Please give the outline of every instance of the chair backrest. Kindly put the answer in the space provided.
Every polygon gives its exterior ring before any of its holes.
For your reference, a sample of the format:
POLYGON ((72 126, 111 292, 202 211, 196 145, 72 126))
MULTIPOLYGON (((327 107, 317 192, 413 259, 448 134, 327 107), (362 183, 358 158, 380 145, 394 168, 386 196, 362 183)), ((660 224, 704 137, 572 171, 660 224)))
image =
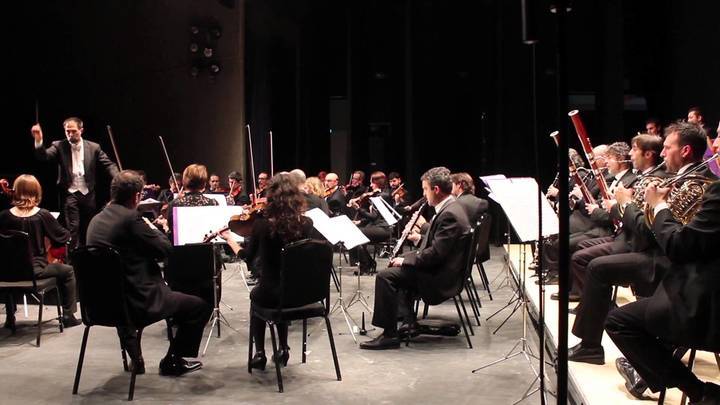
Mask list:
POLYGON ((281 281, 279 308, 297 307, 329 299, 330 280, 333 254, 332 246, 326 241, 311 239, 306 239, 286 245, 283 249, 281 255, 281 269, 280 273, 281 281))
POLYGON ((125 287, 126 283, 125 274, 125 265, 119 253, 111 248, 91 246, 87 246, 74 249, 71 253, 75 275, 78 285, 78 296, 81 303, 81 315, 84 324, 88 326, 96 325, 107 326, 133 326, 126 304, 125 287))
POLYGON ((459 294, 464 287, 465 281, 469 275, 468 268, 470 268, 471 270, 472 258, 471 254, 474 252, 473 247, 474 235, 476 234, 472 228, 470 231, 460 236, 456 244, 456 253, 462 255, 462 260, 461 262, 463 267, 461 271, 457 272, 458 278, 455 282, 455 291, 453 296, 459 294))
POLYGON ((492 216, 488 213, 484 213, 478 221, 478 225, 476 229, 478 236, 476 255, 478 265, 490 259, 489 248, 491 228, 492 226, 492 216))
POLYGON ((24 232, 13 230, 7 230, 0 234, 0 254, 4 261, 0 275, 0 281, 5 282, 32 281, 34 287, 36 287, 35 276, 33 269, 32 256, 29 243, 29 235, 24 232))
POLYGON ((480 234, 479 229, 482 223, 478 222, 471 230, 471 241, 468 247, 467 252, 465 271, 465 276, 466 278, 470 277, 475 262, 475 258, 478 252, 480 234))
POLYGON ((211 244, 188 244, 186 245, 174 246, 172 252, 168 257, 168 261, 163 273, 166 281, 172 290, 200 297, 210 304, 214 302, 213 293, 213 286, 212 282, 215 274, 215 247, 211 244))

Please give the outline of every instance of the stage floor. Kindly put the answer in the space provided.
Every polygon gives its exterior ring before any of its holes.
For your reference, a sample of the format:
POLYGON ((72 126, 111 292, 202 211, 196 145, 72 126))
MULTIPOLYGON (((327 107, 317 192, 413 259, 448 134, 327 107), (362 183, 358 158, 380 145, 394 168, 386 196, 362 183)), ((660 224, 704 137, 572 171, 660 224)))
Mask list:
MULTIPOLYGON (((569 362, 569 390, 578 403, 589 405, 605 405, 609 404, 618 405, 643 403, 627 392, 624 386, 624 380, 618 373, 615 367, 615 360, 622 355, 609 337, 604 333, 602 342, 605 352, 605 365, 601 366, 577 362, 569 362)), ((550 299, 552 293, 558 292, 558 285, 550 285, 545 288, 545 320, 548 343, 552 350, 556 350, 558 333, 559 306, 557 301, 550 299)), ((713 355, 706 352, 697 352, 694 369, 699 378, 706 381, 720 382, 720 371, 713 355)), ((531 249, 529 245, 523 250, 519 244, 511 245, 509 250, 513 271, 517 272, 522 268, 523 252, 525 263, 529 265, 532 261, 531 249)), ((525 272, 526 290, 530 300, 530 311, 536 315, 539 307, 539 289, 531 271, 525 272)), ((619 288, 617 305, 623 305, 635 299, 629 288, 619 288)), ((666 396, 665 404, 679 404, 682 392, 671 388, 666 396)), ((569 332, 568 335, 569 347, 579 343, 579 339, 569 332)), ((651 399, 657 401, 659 394, 652 394, 648 389, 645 394, 651 399)), ((569 315, 569 329, 574 321, 574 315, 569 315)), ((578 305, 571 302, 571 307, 578 305)))
MULTIPOLYGON (((382 352, 360 350, 353 341, 341 315, 335 314, 331 317, 343 380, 336 381, 325 329, 320 329, 309 337, 308 364, 301 364, 300 323, 293 324, 290 329, 291 358, 287 368, 283 369, 285 393, 277 393, 274 368, 270 363, 264 372, 246 373, 249 294, 238 274, 240 266, 234 263, 224 275, 222 312, 237 332, 223 327, 221 339, 212 337, 202 370, 179 378, 160 377, 157 373, 158 362, 168 348, 162 322, 145 329, 142 341, 147 374, 138 376, 134 403, 251 404, 302 404, 313 403, 336 404, 510 404, 520 398, 535 377, 525 359, 516 358, 473 374, 471 370, 505 355, 522 334, 522 317, 517 312, 495 336, 492 332, 507 314, 507 310, 475 330, 472 350, 468 350, 463 336, 448 338, 420 337, 408 347, 382 352)), ((56 403, 90 404, 103 403, 126 403, 129 374, 122 371, 118 341, 113 328, 92 327, 78 396, 70 395, 83 329, 80 325, 59 334, 56 321, 45 325, 41 348, 34 347, 35 329, 32 325, 37 313, 37 306, 30 306, 30 317, 26 319, 19 311, 20 327, 16 336, 10 336, 8 330, 0 329, 0 357, 3 385, 1 404, 56 403)), ((494 289, 492 302, 481 289, 483 319, 505 304, 513 293, 509 288, 494 289)), ((492 248, 492 259, 485 266, 492 281, 503 269, 503 248, 492 248)), ((455 307, 451 302, 430 308, 430 317, 455 318, 455 307)), ((357 278, 352 276, 352 268, 345 268, 342 278, 346 297, 352 296, 357 286, 357 278)), ((363 276, 360 280, 361 290, 372 306, 375 276, 363 276)), ((362 309, 355 304, 348 311, 360 322, 362 309)), ((523 403, 531 404, 540 403, 535 394, 523 403)), ((56 309, 47 308, 43 317, 50 318, 56 309)), ((380 331, 372 330, 361 341, 375 336, 380 331)), ((387 259, 378 259, 380 269, 387 263, 387 259)), ((4 313, 0 311, 0 322, 4 320, 4 313)), ((371 316, 366 312, 368 327, 371 316)), ((338 294, 332 289, 333 300, 338 294)), ((310 329, 319 323, 311 322, 310 329)))

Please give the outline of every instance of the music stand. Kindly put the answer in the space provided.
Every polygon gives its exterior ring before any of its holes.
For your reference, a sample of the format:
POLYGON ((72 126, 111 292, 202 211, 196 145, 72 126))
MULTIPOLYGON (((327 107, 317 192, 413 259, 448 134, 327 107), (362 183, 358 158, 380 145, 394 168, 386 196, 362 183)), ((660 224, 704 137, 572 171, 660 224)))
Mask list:
MULTIPOLYGON (((526 274, 526 247, 528 242, 537 242, 538 235, 549 236, 557 233, 559 225, 557 216, 547 202, 542 207, 542 213, 538 214, 538 206, 530 206, 537 201, 537 197, 540 191, 536 181, 531 178, 514 178, 510 179, 494 179, 487 181, 492 191, 492 198, 500 204, 522 243, 520 253, 516 296, 503 309, 514 303, 513 309, 509 315, 493 333, 494 334, 500 329, 519 308, 522 312, 523 334, 504 357, 472 370, 473 373, 523 354, 536 377, 521 399, 517 403, 527 398, 531 393, 531 389, 535 382, 542 378, 549 380, 544 371, 540 372, 534 367, 532 359, 540 360, 528 343, 528 298, 525 292, 526 274), (539 231, 540 215, 542 219, 542 229, 539 231)), ((544 324, 538 327, 545 328, 544 324)), ((544 346, 539 349, 544 351, 544 346)))
POLYGON ((330 243, 339 247, 340 253, 338 260, 337 274, 339 291, 338 296, 330 311, 330 315, 338 311, 342 313, 351 335, 356 344, 358 342, 355 333, 354 328, 359 328, 357 323, 351 316, 348 311, 348 306, 345 302, 342 291, 342 256, 345 251, 369 242, 369 240, 352 222, 347 216, 343 215, 330 218, 323 212, 320 209, 316 208, 306 212, 305 215, 313 220, 313 225, 330 243))

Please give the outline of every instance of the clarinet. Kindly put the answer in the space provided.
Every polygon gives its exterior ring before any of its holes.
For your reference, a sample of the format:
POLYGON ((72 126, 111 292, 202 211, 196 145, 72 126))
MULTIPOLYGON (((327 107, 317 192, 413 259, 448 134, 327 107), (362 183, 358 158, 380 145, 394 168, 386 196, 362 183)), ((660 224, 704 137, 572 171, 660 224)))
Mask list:
POLYGON ((427 202, 426 199, 413 214, 410 218, 406 226, 392 251, 391 259, 397 257, 398 254, 402 246, 411 232, 415 224, 416 224, 423 209, 426 206, 427 202))

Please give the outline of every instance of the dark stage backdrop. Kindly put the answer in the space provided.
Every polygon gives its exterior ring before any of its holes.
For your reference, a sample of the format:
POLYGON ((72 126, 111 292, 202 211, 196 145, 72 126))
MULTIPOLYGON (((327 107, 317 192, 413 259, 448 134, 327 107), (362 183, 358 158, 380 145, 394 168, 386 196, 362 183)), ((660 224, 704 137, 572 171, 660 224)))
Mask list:
MULTIPOLYGON (((17 10, 6 22, 4 38, 9 49, 4 58, 8 82, 4 92, 10 107, 6 118, 5 139, 10 141, 0 165, 0 172, 8 174, 30 172, 39 176, 47 190, 45 206, 52 207, 56 204, 54 196, 55 165, 37 163, 32 156, 32 139, 29 130, 34 121, 36 99, 46 142, 64 137, 61 121, 68 116, 80 116, 85 122, 85 138, 100 143, 105 151, 115 160, 105 126, 111 124, 124 169, 145 169, 151 181, 166 187, 169 173, 157 136, 163 136, 175 170, 180 172, 188 163, 200 162, 225 175, 230 171, 244 169, 244 89, 242 43, 244 34, 242 8, 227 6, 215 1, 175 0, 149 1, 114 0, 101 2, 88 0, 63 2, 29 1, 13 5, 17 10), (222 70, 213 82, 205 69, 195 78, 191 76, 192 57, 189 49, 192 37, 191 25, 198 25, 201 37, 209 26, 222 28, 212 59, 219 61, 222 70)), ((107 180, 98 189, 107 196, 107 180)))
MULTIPOLYGON (((112 124, 125 167, 146 169, 152 182, 164 183, 168 175, 156 136, 164 136, 177 171, 193 161, 207 164, 212 171, 248 170, 243 124, 252 124, 257 169, 269 169, 269 130, 274 131, 275 170, 303 167, 309 174, 332 169, 346 181, 351 169, 401 171, 415 196, 419 196, 419 175, 430 166, 443 165, 475 175, 501 173, 517 176, 533 175, 533 133, 539 133, 543 187, 555 176, 555 150, 547 135, 554 129, 568 129, 568 121, 556 122, 555 30, 547 1, 539 1, 537 21, 540 42, 536 45, 537 127, 532 125, 531 49, 520 42, 520 1, 480 0, 227 0, 101 1, 80 0, 71 2, 24 1, 17 5, 3 27, 6 46, 5 64, 6 144, 0 174, 37 173, 53 195, 54 167, 34 162, 29 127, 33 123, 35 99, 39 100, 41 122, 49 139, 62 137, 60 122, 70 114, 85 118, 87 137, 111 149, 103 126, 112 124), (219 25, 223 30, 215 51, 223 69, 213 83, 205 70, 191 78, 190 25, 219 25)), ((594 144, 632 138, 650 114, 667 122, 685 116, 688 106, 701 105, 712 128, 720 118, 719 57, 713 46, 720 33, 706 2, 697 0, 576 0, 568 22, 568 82, 571 108, 581 108, 594 144)), ((576 135, 570 132, 571 146, 577 146, 576 135)))

